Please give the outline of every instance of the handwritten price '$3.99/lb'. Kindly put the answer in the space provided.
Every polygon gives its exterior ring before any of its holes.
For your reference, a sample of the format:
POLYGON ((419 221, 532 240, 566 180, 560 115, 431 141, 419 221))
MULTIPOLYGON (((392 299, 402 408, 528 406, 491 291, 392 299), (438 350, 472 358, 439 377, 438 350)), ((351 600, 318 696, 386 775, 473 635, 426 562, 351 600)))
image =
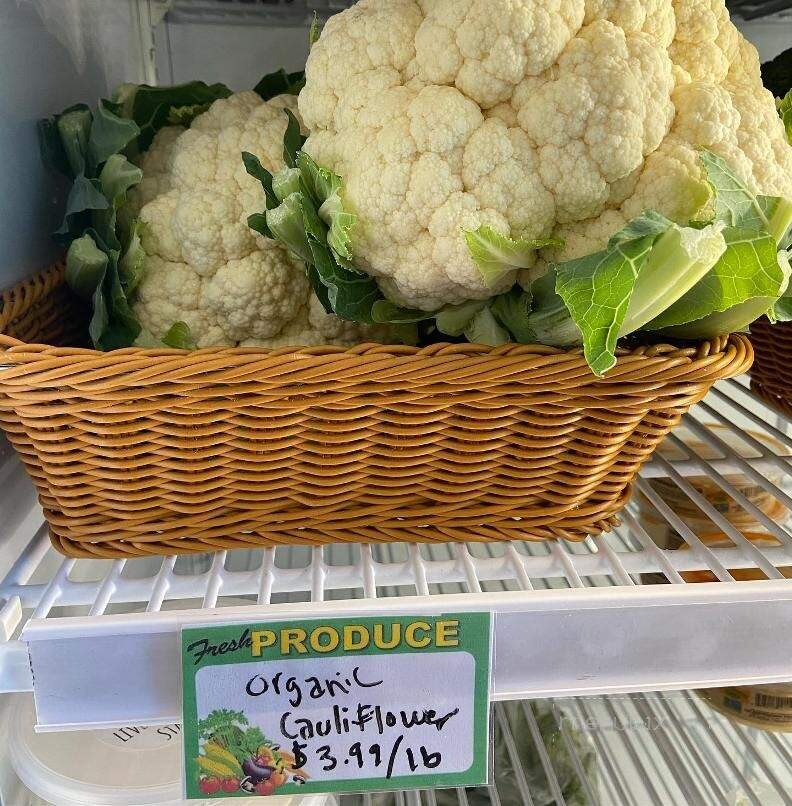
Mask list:
MULTIPOLYGON (((330 772, 342 765, 360 770, 367 766, 367 762, 377 771, 384 769, 386 779, 390 779, 393 775, 396 764, 402 753, 412 773, 421 770, 435 770, 442 762, 442 755, 440 751, 431 751, 421 744, 416 750, 404 744, 404 735, 395 739, 391 747, 378 743, 374 743, 366 747, 360 742, 355 742, 349 747, 345 757, 334 754, 330 744, 317 747, 315 753, 325 772, 330 772)), ((305 752, 307 745, 294 740, 292 751, 295 759, 294 768, 309 766, 311 762, 305 752)))

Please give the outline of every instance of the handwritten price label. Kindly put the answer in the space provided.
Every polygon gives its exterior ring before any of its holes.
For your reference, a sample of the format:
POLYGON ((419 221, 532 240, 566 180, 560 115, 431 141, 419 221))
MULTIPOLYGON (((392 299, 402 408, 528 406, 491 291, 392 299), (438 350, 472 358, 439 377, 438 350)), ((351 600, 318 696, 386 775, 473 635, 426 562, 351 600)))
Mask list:
POLYGON ((185 772, 186 798, 278 795, 480 785, 488 780, 490 614, 468 614, 298 621, 261 624, 212 626, 182 630, 185 772))

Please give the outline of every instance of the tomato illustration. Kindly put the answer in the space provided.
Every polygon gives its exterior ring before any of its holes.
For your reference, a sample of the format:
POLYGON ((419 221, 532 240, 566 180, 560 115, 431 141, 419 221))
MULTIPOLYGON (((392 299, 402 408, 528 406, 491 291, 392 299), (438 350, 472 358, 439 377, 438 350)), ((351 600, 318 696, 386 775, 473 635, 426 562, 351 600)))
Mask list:
POLYGON ((213 794, 221 790, 221 782, 219 778, 213 776, 200 779, 199 787, 204 794, 213 794))
POLYGON ((237 791, 240 787, 240 782, 238 778, 232 777, 224 778, 221 784, 223 792, 233 792, 237 791))
POLYGON ((281 770, 277 770, 271 777, 270 779, 274 784, 275 788, 278 788, 282 786, 286 783, 287 777, 286 773, 281 770))
POLYGON ((271 795, 274 791, 276 787, 272 779, 267 779, 269 780, 259 782, 255 788, 257 794, 262 795, 271 795))

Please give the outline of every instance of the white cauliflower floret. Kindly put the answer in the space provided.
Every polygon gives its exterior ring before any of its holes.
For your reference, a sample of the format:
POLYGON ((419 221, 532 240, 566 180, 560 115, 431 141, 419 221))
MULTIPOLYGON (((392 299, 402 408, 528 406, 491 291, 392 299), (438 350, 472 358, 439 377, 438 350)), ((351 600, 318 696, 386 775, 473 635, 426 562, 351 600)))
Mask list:
POLYGON ((251 151, 272 174, 283 168, 283 137, 288 121, 283 109, 296 110, 296 98, 284 95, 264 103, 255 92, 242 92, 214 102, 208 110, 193 121, 191 128, 169 127, 160 131, 139 163, 145 179, 131 195, 127 213, 139 217, 142 248, 146 254, 143 277, 134 308, 145 331, 160 340, 175 322, 184 320, 199 348, 269 340, 282 344, 355 343, 370 331, 325 314, 325 319, 309 321, 309 302, 313 297, 303 265, 290 256, 283 247, 251 231, 246 223, 249 214, 266 209, 262 185, 246 173, 240 152, 251 151))
MULTIPOLYGON (((513 238, 537 238, 555 234, 567 237, 567 249, 554 257, 567 258, 590 246, 600 249, 620 224, 651 208, 683 224, 707 208, 711 195, 695 149, 703 145, 725 158, 754 191, 792 197, 792 153, 770 94, 761 88, 757 55, 732 24, 722 0, 363 0, 330 19, 310 54, 299 109, 311 134, 304 148, 318 161, 343 176, 345 205, 359 217, 353 245, 359 267, 377 278, 384 293, 397 303, 425 309, 491 295, 467 250, 462 230, 486 224, 513 238)), ((516 271, 504 277, 504 288, 516 279, 516 271)))
POLYGON ((295 311, 303 305, 310 291, 308 281, 300 265, 283 252, 274 242, 269 241, 267 245, 242 259, 229 261, 218 270, 211 279, 203 283, 201 293, 201 306, 223 322, 226 330, 237 342, 251 338, 262 339, 275 337, 294 317, 295 311))
POLYGON ((138 165, 143 172, 143 177, 140 183, 130 190, 127 198, 127 202, 123 209, 128 210, 133 216, 138 214, 143 206, 160 195, 168 192, 171 188, 170 159, 176 143, 185 130, 182 126, 168 126, 157 132, 149 148, 138 161, 138 165))
POLYGON ((201 299, 202 280, 187 264, 166 261, 157 256, 152 256, 146 259, 146 271, 139 287, 138 298, 135 304, 135 311, 143 328, 157 338, 162 338, 176 321, 183 321, 188 325, 192 336, 199 347, 234 345, 233 341, 219 323, 218 319, 203 307, 201 299))
MULTIPOLYGON (((252 252, 256 247, 255 241, 239 202, 234 192, 225 192, 211 187, 178 191, 178 200, 170 224, 174 238, 180 243, 183 259, 200 275, 210 277, 221 267, 231 260, 239 260, 252 252)), ((233 190, 233 186, 223 185, 233 190)))

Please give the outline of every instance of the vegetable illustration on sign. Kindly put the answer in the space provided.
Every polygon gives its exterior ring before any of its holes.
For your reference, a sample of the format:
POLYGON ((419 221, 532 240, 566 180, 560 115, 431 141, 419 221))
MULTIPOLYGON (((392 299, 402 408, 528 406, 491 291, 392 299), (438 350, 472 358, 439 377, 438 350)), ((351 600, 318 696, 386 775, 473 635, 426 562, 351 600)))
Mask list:
POLYGON ((304 783, 310 776, 305 770, 297 766, 293 755, 266 738, 260 727, 251 724, 243 712, 219 708, 197 723, 201 741, 201 751, 197 759, 199 790, 204 794, 243 792, 252 795, 270 795, 287 783, 304 783))
POLYGON ((334 792, 377 791, 430 786, 475 786, 487 783, 488 771, 491 618, 489 613, 450 614, 298 620, 258 624, 234 624, 185 628, 182 632, 183 705, 185 796, 191 798, 278 794, 298 795, 334 792))

